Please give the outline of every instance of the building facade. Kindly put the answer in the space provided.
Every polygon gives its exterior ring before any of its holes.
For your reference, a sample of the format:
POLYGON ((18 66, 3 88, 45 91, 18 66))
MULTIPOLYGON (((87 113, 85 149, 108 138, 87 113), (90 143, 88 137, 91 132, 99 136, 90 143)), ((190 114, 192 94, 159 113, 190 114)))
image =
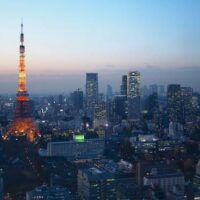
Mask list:
POLYGON ((175 186, 178 186, 179 189, 182 194, 183 197, 184 193, 184 189, 185 181, 183 173, 178 171, 161 171, 156 168, 152 168, 151 172, 145 175, 144 178, 144 185, 149 185, 153 187, 155 186, 159 186, 166 194, 171 194, 173 191, 175 186))
POLYGON ((55 187, 48 187, 44 185, 45 186, 42 186, 38 187, 33 190, 26 193, 26 200, 71 200, 71 196, 70 198, 69 193, 65 188, 55 187))
POLYGON ((78 195, 81 200, 92 200, 96 199, 103 200, 107 199, 112 200, 116 200, 116 180, 115 182, 114 174, 104 171, 104 170, 93 167, 90 168, 82 169, 81 168, 78 172, 78 195))
POLYGON ((57 142, 49 142, 47 145, 47 156, 64 157, 68 159, 86 159, 99 157, 103 155, 104 151, 104 147, 105 143, 104 139, 88 139, 86 140, 77 141, 71 140, 73 141, 57 142))
POLYGON ((168 110, 169 120, 173 122, 182 122, 182 103, 181 90, 181 86, 177 84, 170 84, 172 85, 168 85, 167 92, 167 102, 168 110))
POLYGON ((113 104, 113 114, 114 122, 117 123, 122 122, 120 121, 127 118, 127 96, 125 95, 118 95, 114 97, 113 104))
POLYGON ((121 91, 121 95, 123 95, 127 96, 127 75, 123 75, 122 78, 121 91))
POLYGON ((93 127, 96 128, 102 126, 106 126, 107 122, 108 124, 107 114, 106 103, 100 103, 96 105, 95 104, 94 115, 93 127))
POLYGON ((87 73, 86 76, 86 106, 87 112, 90 117, 93 117, 95 104, 99 103, 98 102, 98 73, 87 73))
POLYGON ((190 87, 181 87, 182 104, 182 112, 183 122, 185 123, 189 123, 194 121, 194 114, 192 106, 193 89, 190 87))
POLYGON ((140 117, 140 72, 136 71, 133 71, 128 73, 127 82, 127 94, 128 112, 128 119, 133 120, 138 120, 140 117))
POLYGON ((80 89, 78 89, 72 93, 72 99, 73 107, 75 111, 79 111, 83 109, 83 91, 80 89))

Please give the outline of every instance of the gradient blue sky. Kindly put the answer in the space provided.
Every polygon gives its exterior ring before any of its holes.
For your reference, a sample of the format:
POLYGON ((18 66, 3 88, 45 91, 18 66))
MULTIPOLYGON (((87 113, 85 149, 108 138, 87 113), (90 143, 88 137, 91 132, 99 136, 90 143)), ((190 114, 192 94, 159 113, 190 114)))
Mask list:
POLYGON ((112 84, 115 90, 119 88, 120 76, 130 70, 141 70, 144 75, 142 79, 144 84, 160 82, 166 85, 169 81, 176 82, 181 82, 199 89, 199 81, 194 78, 200 67, 200 0, 38 0, 0 1, 0 22, 1 26, 0 35, 1 40, 0 51, 0 93, 5 91, 12 92, 16 91, 16 78, 18 62, 18 54, 20 22, 23 16, 25 37, 27 70, 30 90, 34 92, 63 92, 70 91, 79 87, 84 88, 85 72, 99 72, 102 83, 102 91, 107 83, 112 84), (183 74, 182 67, 192 77, 185 82, 177 73, 173 80, 170 76, 170 72, 175 73, 178 69, 183 74), (164 77, 159 81, 159 76, 164 77), (113 80, 109 79, 112 75, 113 80))

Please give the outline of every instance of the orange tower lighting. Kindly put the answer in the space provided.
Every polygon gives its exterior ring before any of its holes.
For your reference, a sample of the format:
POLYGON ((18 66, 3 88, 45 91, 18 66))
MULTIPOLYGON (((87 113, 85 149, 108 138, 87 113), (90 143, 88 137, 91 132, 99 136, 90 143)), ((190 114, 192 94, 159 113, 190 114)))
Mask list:
POLYGON ((30 109, 29 95, 27 91, 26 82, 25 61, 25 50, 24 41, 23 24, 21 24, 20 45, 19 50, 20 54, 19 63, 19 71, 18 84, 18 88, 16 98, 16 100, 15 117, 13 121, 10 125, 7 132, 6 133, 3 137, 4 139, 8 139, 12 136, 17 136, 15 137, 22 136, 26 136, 27 139, 32 142, 40 136, 40 134, 38 129, 34 121, 31 116, 30 109))

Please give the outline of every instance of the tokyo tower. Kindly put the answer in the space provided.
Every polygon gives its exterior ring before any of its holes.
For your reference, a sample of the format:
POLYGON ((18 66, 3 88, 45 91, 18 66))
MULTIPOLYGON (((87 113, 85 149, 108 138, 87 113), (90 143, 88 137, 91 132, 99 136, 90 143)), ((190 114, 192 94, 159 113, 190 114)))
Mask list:
POLYGON ((22 136, 26 136, 27 140, 31 142, 35 141, 40 135, 39 131, 32 117, 31 118, 29 96, 26 85, 26 81, 25 62, 25 50, 24 41, 23 24, 21 24, 20 45, 19 50, 20 54, 19 63, 19 71, 18 84, 18 88, 16 97, 16 101, 15 116, 13 121, 10 125, 8 129, 8 130, 4 136, 4 139, 9 139, 11 135, 12 136, 17 136, 15 137, 22 136))

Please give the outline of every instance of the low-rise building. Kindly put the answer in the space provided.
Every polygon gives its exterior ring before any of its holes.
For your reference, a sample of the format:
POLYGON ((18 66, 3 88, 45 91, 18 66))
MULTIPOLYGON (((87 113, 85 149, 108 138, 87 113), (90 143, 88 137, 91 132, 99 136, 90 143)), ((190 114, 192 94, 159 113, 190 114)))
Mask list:
POLYGON ((71 198, 67 189, 58 187, 48 187, 44 185, 45 186, 42 186, 38 187, 33 190, 26 193, 26 200, 71 200, 71 198))
POLYGON ((80 139, 70 141, 58 142, 49 142, 47 145, 47 156, 64 157, 68 159, 83 159, 96 158, 102 156, 104 152, 104 143, 105 143, 104 139, 98 139, 100 138, 93 139, 89 139, 85 140, 84 138, 78 138, 80 139))
MULTIPOLYGON (((164 170, 162 169, 152 168, 151 172, 146 174, 144 177, 144 185, 149 185, 153 187, 155 186, 159 186, 167 195, 171 195, 174 194, 175 196, 174 190, 175 192, 174 187, 179 188, 179 192, 178 195, 184 197, 184 186, 185 182, 183 173, 179 171, 177 171, 170 169, 164 170)), ((180 197, 179 198, 180 200, 180 197)))

